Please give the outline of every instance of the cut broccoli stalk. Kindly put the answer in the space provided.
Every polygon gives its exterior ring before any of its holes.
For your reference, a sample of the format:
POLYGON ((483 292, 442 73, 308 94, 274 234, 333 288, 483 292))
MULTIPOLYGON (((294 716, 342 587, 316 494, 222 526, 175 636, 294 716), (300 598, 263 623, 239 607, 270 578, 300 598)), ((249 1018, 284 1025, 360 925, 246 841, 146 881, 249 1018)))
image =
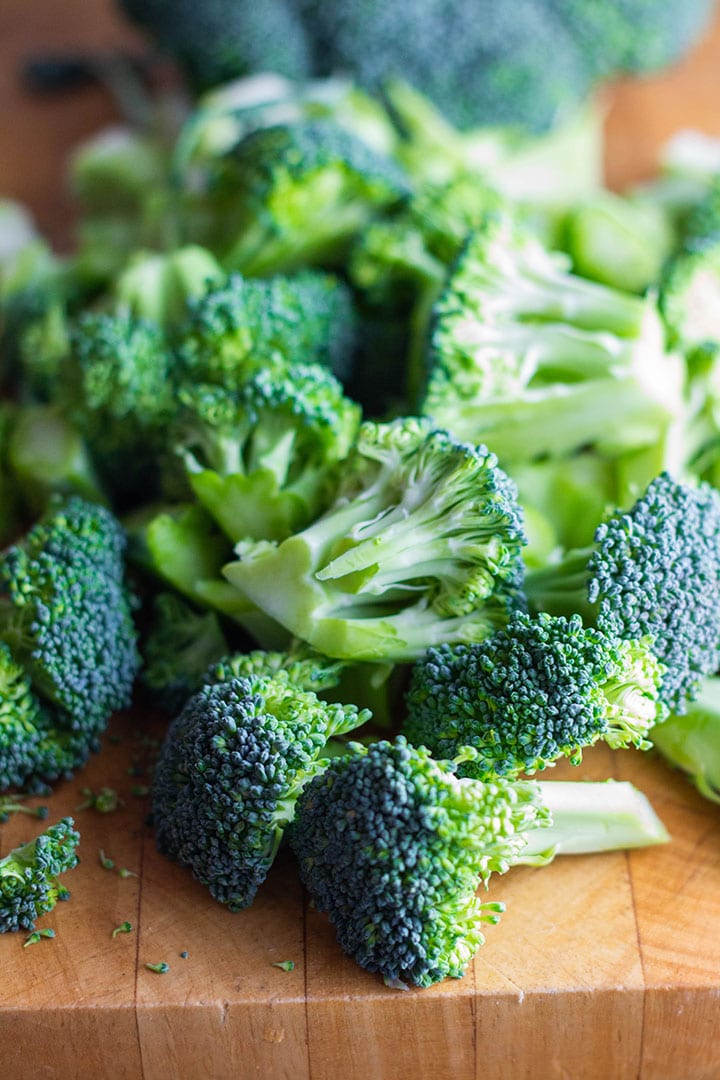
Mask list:
POLYGON ((520 551, 525 539, 514 487, 484 447, 477 448, 458 442, 426 421, 405 418, 386 425, 365 423, 355 449, 345 463, 337 500, 328 512, 303 531, 277 545, 262 542, 238 545, 240 560, 224 568, 226 577, 241 593, 298 637, 330 656, 358 660, 399 661, 419 656, 429 644, 443 641, 480 640, 504 623, 517 603, 521 574, 520 551))
POLYGON ((65 818, 34 840, 17 848, 0 861, 0 933, 24 929, 33 930, 37 918, 53 910, 58 900, 70 896, 57 880, 59 875, 77 866, 76 849, 80 839, 72 818, 65 818))
POLYGON ((685 714, 672 716, 652 733, 653 743, 667 761, 688 773, 700 793, 707 799, 720 803, 720 678, 712 675, 703 682, 695 700, 685 714))
POLYGON ((353 743, 348 754, 332 759, 326 771, 311 781, 300 795, 289 839, 299 861, 302 878, 318 910, 327 912, 343 949, 362 966, 389 979, 427 987, 446 977, 461 978, 478 947, 483 944, 482 923, 496 923, 503 904, 483 904, 476 895, 478 883, 519 863, 543 864, 561 852, 576 853, 661 843, 668 837, 646 801, 630 785, 609 783, 547 784, 519 781, 458 779, 453 770, 468 754, 451 761, 434 761, 425 748, 414 749, 401 737, 393 744, 385 742, 363 747, 353 743))
POLYGON ((544 455, 557 456, 590 444, 614 454, 655 443, 680 410, 683 371, 679 358, 664 352, 662 325, 652 302, 571 275, 565 257, 547 253, 531 236, 523 234, 505 219, 495 217, 471 237, 434 310, 430 347, 430 365, 422 411, 463 439, 487 441, 502 462, 525 461, 544 455))
POLYGON ((720 664, 720 609, 716 601, 720 584, 720 495, 705 483, 694 487, 674 481, 666 472, 657 477, 627 513, 617 512, 597 528, 594 544, 584 549, 570 550, 555 563, 527 574, 526 589, 531 608, 561 615, 577 613, 611 639, 638 641, 649 635, 655 656, 665 668, 659 698, 673 712, 683 712, 687 701, 694 698, 704 677, 715 672, 720 664))

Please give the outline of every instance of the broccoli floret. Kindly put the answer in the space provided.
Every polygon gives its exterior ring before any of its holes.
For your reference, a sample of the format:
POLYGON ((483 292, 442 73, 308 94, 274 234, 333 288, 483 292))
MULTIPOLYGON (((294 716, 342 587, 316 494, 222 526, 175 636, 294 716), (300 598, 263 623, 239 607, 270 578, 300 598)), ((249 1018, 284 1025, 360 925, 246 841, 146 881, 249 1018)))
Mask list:
POLYGON ((307 270, 290 277, 280 275, 264 280, 246 280, 237 274, 231 276, 226 284, 192 305, 179 349, 181 381, 218 383, 228 389, 238 389, 253 374, 275 359, 306 363, 316 362, 327 366, 340 378, 346 378, 351 370, 357 327, 351 294, 345 285, 331 274, 307 270))
POLYGON ((317 908, 328 913, 342 948, 367 970, 381 973, 386 980, 426 987, 447 977, 460 978, 483 940, 482 922, 496 923, 504 905, 482 903, 475 894, 479 883, 519 862, 544 863, 559 852, 595 851, 663 842, 668 837, 642 795, 626 784, 543 783, 457 779, 452 762, 435 762, 424 748, 412 749, 401 736, 394 744, 383 742, 333 760, 328 769, 308 785, 299 798, 289 838, 300 864, 301 876, 317 908))
POLYGON ((39 401, 55 401, 62 393, 61 373, 70 351, 70 330, 66 304, 56 299, 36 318, 29 322, 20 335, 18 342, 18 353, 23 386, 26 392, 39 401))
POLYGON ((209 888, 212 895, 235 912, 249 906, 270 868, 302 787, 327 764, 320 756, 329 738, 360 726, 369 717, 352 706, 329 705, 295 685, 284 670, 269 676, 253 675, 202 688, 189 702, 170 728, 153 777, 153 813, 158 849, 166 856, 191 868, 195 877, 209 888))
POLYGON ((249 538, 255 540, 281 540, 301 528, 332 500, 338 463, 348 454, 360 423, 360 408, 343 394, 342 387, 327 369, 320 365, 275 361, 249 379, 237 393, 216 386, 198 385, 179 390, 180 411, 173 443, 182 456, 190 485, 197 498, 233 542, 249 538))
POLYGON ((696 698, 684 714, 672 716, 652 733, 652 742, 667 761, 685 771, 705 798, 720 803, 720 677, 713 675, 703 680, 696 698))
POLYGON ((227 201, 223 234, 233 240, 223 254, 227 266, 252 276, 264 276, 315 263, 336 263, 343 260, 350 241, 379 212, 400 203, 408 194, 407 182, 398 166, 340 127, 328 121, 308 121, 265 128, 248 134, 228 156, 222 177, 218 179, 218 199, 227 201))
POLYGON ((716 313, 720 302, 720 237, 718 242, 714 244, 700 244, 682 249, 667 265, 660 284, 659 303, 671 344, 688 351, 702 347, 707 343, 720 344, 720 319, 716 313))
POLYGON ((72 352, 64 373, 64 397, 67 413, 86 439, 104 487, 120 501, 151 498, 159 483, 160 459, 167 440, 166 426, 174 411, 171 384, 172 358, 159 328, 126 315, 86 314, 80 318, 72 334, 72 352))
POLYGON ((176 593, 162 592, 154 598, 151 624, 145 635, 142 650, 143 659, 142 682, 151 692, 154 701, 162 708, 173 714, 177 714, 191 695, 199 689, 209 666, 226 655, 228 644, 217 616, 213 612, 199 611, 188 604, 176 593))
POLYGON ((472 746, 479 755, 460 767, 461 774, 487 780, 495 776, 513 777, 542 769, 564 756, 579 765, 583 747, 602 739, 614 748, 630 745, 648 749, 647 731, 666 714, 657 701, 663 669, 651 652, 651 641, 614 641, 592 628, 584 628, 579 615, 568 619, 542 613, 533 618, 521 613, 504 629, 482 643, 432 648, 414 667, 407 699, 408 717, 404 730, 411 744, 427 746, 436 757, 454 758, 464 746, 472 746))
POLYGON ((25 666, 36 694, 53 707, 58 726, 96 736, 105 726, 112 711, 128 705, 139 661, 132 615, 133 602, 123 580, 125 535, 111 512, 75 496, 52 506, 27 535, 0 557, 0 577, 5 595, 0 597, 0 639, 9 646, 15 659, 25 666))
POLYGON ((44 789, 47 782, 72 775, 73 771, 84 764, 90 752, 100 748, 93 735, 60 729, 53 711, 42 705, 33 690, 32 683, 23 666, 14 659, 7 645, 0 641, 0 791, 10 788, 44 789))
POLYGON ((205 89, 254 71, 269 71, 294 78, 303 78, 310 74, 310 55, 304 28, 293 3, 286 0, 267 0, 260 6, 246 0, 205 0, 201 6, 191 0, 119 0, 124 13, 149 32, 165 50, 177 58, 197 89, 205 89))
POLYGON ((400 661, 420 656, 429 645, 442 642, 482 640, 504 623, 521 600, 523 525, 514 487, 487 449, 461 443, 427 421, 405 418, 386 424, 364 423, 352 454, 346 460, 336 502, 320 519, 279 545, 266 543, 238 545, 239 560, 223 569, 228 579, 249 599, 300 638, 329 656, 357 660, 400 661))
POLYGON ((272 676, 281 671, 296 686, 304 691, 320 692, 337 686, 347 665, 342 661, 333 660, 300 644, 285 652, 257 650, 246 653, 238 653, 222 657, 217 663, 211 664, 205 674, 207 684, 226 683, 238 678, 249 678, 255 676, 272 676))
POLYGON ((69 893, 57 880, 60 875, 74 868, 78 862, 76 851, 80 839, 72 818, 67 817, 49 828, 38 838, 12 851, 0 861, 0 933, 24 929, 33 930, 37 918, 53 910, 58 900, 68 899, 69 893))
POLYGON ((698 692, 702 678, 720 667, 720 608, 716 602, 720 585, 720 496, 705 483, 693 488, 678 482, 665 473, 655 479, 627 513, 618 512, 597 527, 593 546, 567 552, 559 561, 527 574, 526 587, 531 606, 557 615, 577 613, 611 639, 638 641, 650 637, 654 654, 666 670, 662 678, 660 699, 671 711, 681 713, 698 692))
POLYGON ((652 302, 571 275, 564 256, 546 252, 535 239, 502 217, 493 217, 471 237, 434 310, 429 352, 430 369, 421 410, 462 439, 486 440, 503 463, 529 460, 544 455, 557 456, 590 444, 615 454, 657 442, 680 410, 682 368, 679 358, 664 353, 662 328, 652 302))
POLYGON ((224 284, 226 276, 213 256, 202 247, 191 245, 163 254, 138 252, 114 283, 114 294, 121 309, 125 310, 134 318, 158 327, 166 333, 172 332, 186 317, 188 304, 211 290, 224 284))

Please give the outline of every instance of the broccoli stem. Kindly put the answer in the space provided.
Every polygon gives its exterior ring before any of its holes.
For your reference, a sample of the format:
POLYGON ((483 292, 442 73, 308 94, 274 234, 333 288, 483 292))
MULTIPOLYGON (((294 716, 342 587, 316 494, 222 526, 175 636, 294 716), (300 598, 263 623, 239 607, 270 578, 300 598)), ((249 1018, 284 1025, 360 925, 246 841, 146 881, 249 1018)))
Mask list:
POLYGON ((668 833, 645 796, 629 783, 609 780, 601 782, 571 782, 545 781, 538 784, 541 800, 550 812, 552 821, 551 826, 529 832, 527 845, 513 861, 518 864, 543 865, 559 854, 585 854, 660 844, 669 841, 668 833))
POLYGON ((531 610, 544 611, 552 615, 565 615, 570 611, 579 614, 585 623, 592 625, 595 621, 596 607, 588 600, 588 587, 589 577, 588 562, 594 550, 592 546, 569 550, 560 560, 527 574, 525 581, 525 590, 531 610))
POLYGON ((720 805, 720 678, 712 676, 705 680, 695 701, 689 705, 687 713, 671 717, 652 731, 652 741, 663 756, 672 764, 688 773, 701 795, 720 805))

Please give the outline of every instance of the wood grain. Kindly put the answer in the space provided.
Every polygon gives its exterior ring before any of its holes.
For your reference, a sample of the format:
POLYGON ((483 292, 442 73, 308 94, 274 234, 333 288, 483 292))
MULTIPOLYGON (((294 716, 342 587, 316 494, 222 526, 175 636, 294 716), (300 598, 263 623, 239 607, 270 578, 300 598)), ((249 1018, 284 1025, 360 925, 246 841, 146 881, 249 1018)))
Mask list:
MULTIPOLYGON (((667 847, 646 852, 563 859, 541 869, 518 869, 492 883, 489 896, 508 904, 502 923, 487 930, 487 941, 465 978, 422 991, 393 992, 341 954, 326 918, 307 906, 289 854, 282 853, 254 907, 238 916, 227 913, 184 871, 159 857, 145 820, 147 804, 131 795, 131 768, 150 757, 163 721, 119 716, 101 753, 75 781, 61 785, 49 800, 52 820, 74 812, 82 833, 81 866, 67 878, 74 897, 41 922, 55 929, 58 937, 23 950, 24 935, 0 936, 0 1073, 14 1080, 163 1080, 185 1078, 289 1080, 550 1080, 717 1080, 720 1073, 720 813, 651 754, 588 752, 579 776, 629 778, 648 794, 673 836, 667 847), (79 809, 81 786, 113 785, 125 798, 125 807, 110 817, 79 809), (124 879, 100 866, 99 849, 140 876, 124 879), (171 966, 166 976, 152 973, 144 964, 164 960, 171 966), (111 931, 127 918, 134 930, 113 940, 111 931), (287 958, 296 962, 292 973, 272 966, 287 958)), ((73 210, 62 183, 67 149, 113 116, 111 103, 101 91, 81 91, 55 102, 30 100, 16 82, 21 60, 39 47, 137 45, 136 35, 120 24, 109 0, 0 0, 0 193, 23 199, 58 243, 68 243, 73 210)), ((616 188, 651 174, 662 142, 676 127, 694 125, 720 135, 720 22, 693 56, 665 75, 609 91, 607 177, 616 188)), ((41 830, 38 823, 19 816, 0 828, 0 853, 41 830)), ((570 776, 566 765, 553 778, 570 776)))

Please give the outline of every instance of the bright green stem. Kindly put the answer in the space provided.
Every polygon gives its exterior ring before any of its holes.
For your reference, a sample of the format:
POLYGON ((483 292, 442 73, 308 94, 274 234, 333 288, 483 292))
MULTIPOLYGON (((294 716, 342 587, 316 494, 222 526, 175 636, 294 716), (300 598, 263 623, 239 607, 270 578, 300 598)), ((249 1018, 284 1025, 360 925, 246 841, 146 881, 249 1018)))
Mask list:
POLYGON ((687 714, 672 717, 652 730, 652 742, 669 762, 687 772, 702 795, 709 800, 720 804, 720 677, 709 677, 704 683, 696 701, 689 705, 687 714))
POLYGON ((568 615, 576 613, 582 615, 583 622, 590 625, 594 624, 596 614, 595 607, 589 602, 587 593, 589 576, 588 563, 594 547, 572 549, 567 552, 561 560, 528 574, 525 581, 525 589, 531 611, 544 611, 554 615, 568 615))
POLYGON ((601 782, 582 782, 545 781, 538 784, 543 804, 550 810, 552 826, 530 832, 527 845, 513 861, 519 864, 542 865, 559 854, 585 854, 649 846, 668 842, 668 833, 643 794, 630 783, 609 780, 601 782))

